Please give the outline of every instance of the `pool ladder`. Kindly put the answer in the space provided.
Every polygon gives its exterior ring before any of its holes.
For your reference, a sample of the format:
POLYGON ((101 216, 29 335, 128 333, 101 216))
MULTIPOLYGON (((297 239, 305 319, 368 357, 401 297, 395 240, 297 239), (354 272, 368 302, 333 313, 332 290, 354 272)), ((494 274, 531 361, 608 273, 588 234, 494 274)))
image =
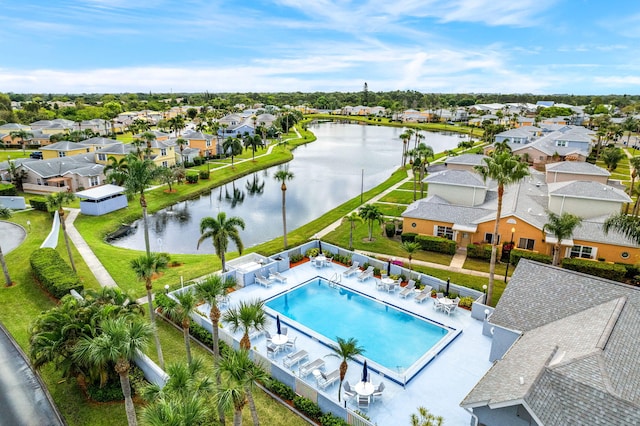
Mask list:
POLYGON ((329 282, 329 286, 333 288, 337 288, 341 281, 342 276, 340 274, 336 273, 334 273, 334 275, 330 278, 329 282))

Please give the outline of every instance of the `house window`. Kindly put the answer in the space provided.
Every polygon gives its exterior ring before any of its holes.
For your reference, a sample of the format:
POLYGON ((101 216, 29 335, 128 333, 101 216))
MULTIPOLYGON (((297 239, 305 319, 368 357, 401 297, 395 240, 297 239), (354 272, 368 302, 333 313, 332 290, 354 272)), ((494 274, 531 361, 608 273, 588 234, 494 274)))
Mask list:
MULTIPOLYGON (((484 240, 491 244, 493 243, 493 233, 485 233, 484 240)), ((496 244, 500 244, 500 236, 499 234, 497 240, 496 244)))
POLYGON ((64 152, 58 152, 58 157, 66 157, 66 153, 64 152))
POLYGON ((168 167, 168 163, 167 161, 163 161, 162 163, 162 167, 168 167))
POLYGON ((567 145, 567 141, 563 140, 557 140, 556 142, 556 146, 561 147, 566 147, 567 145))
POLYGON ((208 140, 206 142, 206 147, 211 147, 211 142, 212 141, 208 140))
POLYGON ((451 227, 441 226, 436 226, 435 233, 436 236, 453 240, 453 230, 451 227))
POLYGON ((98 161, 106 161, 107 159, 107 158, 106 154, 99 154, 97 155, 98 161))
POLYGON ((90 180, 90 185, 91 187, 100 185, 99 184, 99 177, 97 176, 92 176, 88 179, 90 180))
POLYGON ((628 259, 630 257, 630 253, 626 251, 625 251, 621 253, 621 257, 624 259, 628 259))
POLYGON ((533 250, 534 248, 535 240, 526 238, 520 238, 517 247, 520 249, 533 250))
POLYGON ((37 185, 43 185, 43 182, 41 178, 37 178, 37 185))
POLYGON ((576 245, 571 248, 570 257, 577 257, 582 258, 593 259, 595 255, 595 251, 593 247, 576 245))
POLYGON ((162 150, 161 148, 161 156, 166 156, 167 154, 167 150, 163 148, 162 150))

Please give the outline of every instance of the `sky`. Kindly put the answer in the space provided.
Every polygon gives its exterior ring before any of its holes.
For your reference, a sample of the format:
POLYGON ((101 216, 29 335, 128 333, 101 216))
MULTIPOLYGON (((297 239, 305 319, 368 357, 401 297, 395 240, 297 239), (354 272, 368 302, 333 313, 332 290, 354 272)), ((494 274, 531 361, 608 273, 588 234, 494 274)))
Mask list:
POLYGON ((612 94, 640 94, 640 3, 633 0, 271 0, 0 0, 0 92, 31 93, 216 92, 358 92, 367 83, 369 91, 414 90, 427 93, 515 93, 595 95, 612 94))

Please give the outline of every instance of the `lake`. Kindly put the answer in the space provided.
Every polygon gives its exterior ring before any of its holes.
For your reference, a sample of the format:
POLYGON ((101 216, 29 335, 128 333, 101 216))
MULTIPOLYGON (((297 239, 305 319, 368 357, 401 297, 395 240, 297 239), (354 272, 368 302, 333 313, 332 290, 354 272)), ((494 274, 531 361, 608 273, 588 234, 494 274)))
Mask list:
MULTIPOLYGON (((287 230, 291 231, 321 216, 334 208, 385 181, 401 165, 402 143, 399 136, 406 129, 400 128, 331 122, 310 125, 309 129, 317 136, 317 141, 295 148, 293 160, 284 165, 269 168, 214 189, 208 194, 169 207, 149 216, 149 226, 151 251, 175 253, 214 253, 211 239, 205 240, 197 251, 197 242, 200 235, 199 226, 202 217, 215 216, 221 211, 244 220, 246 227, 240 234, 245 247, 251 247, 278 237, 282 236, 282 193, 279 182, 272 177, 280 168, 285 167, 294 174, 293 180, 287 182, 286 200, 287 230)), ((423 132, 426 136, 422 141, 432 147, 435 153, 456 147, 461 139, 454 133, 423 132)), ((141 221, 136 221, 137 228, 130 234, 112 242, 116 246, 144 251, 143 227, 141 221)), ((235 246, 230 243, 230 250, 235 252, 235 246)))

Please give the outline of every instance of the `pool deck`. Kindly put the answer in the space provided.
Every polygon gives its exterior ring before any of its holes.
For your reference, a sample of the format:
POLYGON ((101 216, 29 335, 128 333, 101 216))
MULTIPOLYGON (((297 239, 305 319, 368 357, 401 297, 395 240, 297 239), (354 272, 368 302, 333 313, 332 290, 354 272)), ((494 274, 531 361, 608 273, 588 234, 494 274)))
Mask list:
MULTIPOLYGON (((341 280, 339 284, 388 303, 462 331, 462 333, 428 364, 404 387, 371 371, 374 385, 383 380, 385 384, 383 396, 372 403, 366 413, 374 424, 382 425, 397 424, 408 424, 410 415, 417 412, 418 406, 424 406, 434 415, 443 416, 446 425, 470 425, 471 415, 459 406, 460 402, 492 365, 488 360, 491 342, 489 337, 482 335, 482 322, 471 318, 470 311, 459 309, 451 315, 433 310, 433 298, 418 305, 411 296, 404 299, 395 294, 377 290, 373 277, 361 283, 355 274, 348 278, 341 277, 346 267, 336 264, 318 269, 308 262, 281 273, 288 279, 286 285, 275 281, 269 289, 256 284, 245 287, 230 294, 230 306, 236 305, 240 300, 267 299, 318 276, 329 279, 338 275, 341 280)), ((323 358, 326 363, 325 372, 330 372, 338 368, 340 360, 334 357, 325 357, 332 351, 324 345, 290 327, 289 337, 297 336, 296 349, 306 349, 309 353, 309 360, 323 358)), ((350 360, 346 378, 352 386, 360 380, 361 364, 350 360)), ((250 344, 266 357, 266 341, 264 336, 256 336, 250 344)), ((320 391, 337 402, 338 382, 320 391)), ((281 366, 286 352, 280 352, 272 361, 281 366)), ((318 390, 315 378, 311 374, 304 380, 318 390)), ((348 405, 353 411, 357 408, 354 400, 349 400, 348 405)), ((275 334, 275 321, 266 328, 275 334)), ((299 369, 295 368, 291 372, 297 375, 299 369)))

